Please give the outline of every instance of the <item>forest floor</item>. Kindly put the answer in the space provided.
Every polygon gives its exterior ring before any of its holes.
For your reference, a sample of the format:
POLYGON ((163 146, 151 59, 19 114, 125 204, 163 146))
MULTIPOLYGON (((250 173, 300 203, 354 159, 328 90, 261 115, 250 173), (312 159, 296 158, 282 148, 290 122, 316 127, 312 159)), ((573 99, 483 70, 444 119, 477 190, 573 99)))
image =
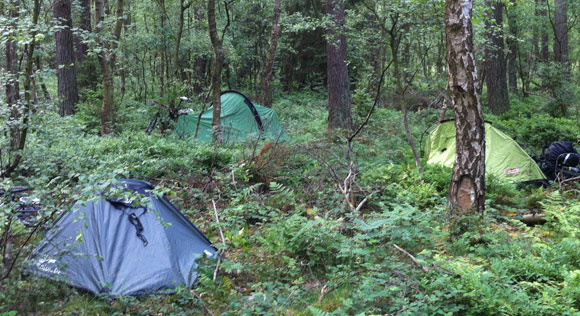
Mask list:
MULTIPOLYGON (((82 108, 76 116, 63 119, 52 113, 37 116, 27 148, 21 174, 14 182, 31 186, 44 202, 64 209, 94 193, 98 183, 125 177, 145 179, 162 189, 169 198, 225 254, 215 281, 212 276, 217 263, 208 260, 200 267, 200 279, 193 289, 180 288, 174 295, 104 298, 59 283, 28 276, 19 268, 2 285, 0 296, 0 315, 430 315, 580 315, 580 192, 578 186, 516 189, 516 185, 488 178, 485 214, 467 217, 450 228, 446 220, 446 201, 451 169, 427 165, 422 175, 418 173, 412 153, 406 140, 400 111, 380 107, 354 142, 349 160, 344 134, 326 131, 326 97, 312 92, 287 96, 273 105, 292 141, 276 144, 257 158, 265 142, 213 146, 157 132, 147 136, 143 131, 152 114, 137 103, 120 111, 115 136, 98 137, 98 118, 91 107, 82 108), (530 211, 546 213, 547 224, 528 227, 519 220, 530 211), (220 223, 216 223, 212 201, 216 202, 220 223), (220 228, 225 236, 225 245, 220 238, 220 228)), ((580 124, 574 120, 538 114, 542 98, 512 99, 512 110, 501 117, 485 116, 517 141, 531 154, 539 154, 542 144, 563 139, 580 141, 580 124)), ((431 109, 409 113, 415 142, 419 143, 424 130, 439 119, 439 110, 431 109)), ((362 121, 368 109, 355 105, 357 122, 362 121)), ((16 243, 23 242, 26 232, 24 226, 16 230, 16 243)), ((43 237, 41 232, 25 250, 29 251, 43 237)))

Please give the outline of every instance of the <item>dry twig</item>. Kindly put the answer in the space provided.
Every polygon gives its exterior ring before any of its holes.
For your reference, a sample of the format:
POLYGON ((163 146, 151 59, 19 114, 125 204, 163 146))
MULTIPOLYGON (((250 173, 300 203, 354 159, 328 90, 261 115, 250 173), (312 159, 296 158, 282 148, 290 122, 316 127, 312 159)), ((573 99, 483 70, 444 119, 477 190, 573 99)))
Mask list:
POLYGON ((207 311, 209 315, 214 316, 214 314, 207 306, 204 302, 202 298, 193 290, 190 290, 191 294, 196 297, 196 298, 200 300, 200 302, 205 310, 207 311))
POLYGON ((430 271, 430 268, 428 267, 423 266, 415 257, 405 250, 397 245, 398 244, 393 244, 393 245, 396 249, 400 251, 410 258, 420 269, 426 273, 430 271))
MULTIPOLYGON (((220 223, 217 209, 216 205, 215 200, 212 199, 212 203, 214 211, 215 217, 217 223, 224 249, 225 249, 226 243, 225 239, 220 223)), ((214 282, 217 278, 217 275, 221 261, 222 253, 223 255, 223 249, 218 255, 218 259, 215 270, 214 269, 213 280, 214 282)))

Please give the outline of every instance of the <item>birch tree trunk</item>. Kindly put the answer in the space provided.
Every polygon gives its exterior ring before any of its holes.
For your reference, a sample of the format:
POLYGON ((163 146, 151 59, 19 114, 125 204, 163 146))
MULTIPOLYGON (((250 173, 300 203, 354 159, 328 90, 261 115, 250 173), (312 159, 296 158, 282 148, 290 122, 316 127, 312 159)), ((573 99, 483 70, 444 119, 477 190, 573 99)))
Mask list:
POLYGON ((478 211, 483 212, 485 197, 485 136, 483 112, 476 92, 477 84, 477 75, 473 50, 472 8, 474 0, 446 0, 445 22, 446 26, 446 57, 448 68, 448 86, 449 98, 455 111, 456 143, 456 157, 449 192, 449 198, 448 202, 451 216, 458 217, 478 211))

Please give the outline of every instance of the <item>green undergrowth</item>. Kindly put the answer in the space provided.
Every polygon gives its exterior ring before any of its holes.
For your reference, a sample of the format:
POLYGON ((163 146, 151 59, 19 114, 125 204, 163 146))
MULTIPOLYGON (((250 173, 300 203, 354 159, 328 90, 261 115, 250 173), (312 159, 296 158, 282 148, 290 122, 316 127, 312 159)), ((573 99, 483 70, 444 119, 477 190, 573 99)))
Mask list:
MULTIPOLYGON (((77 200, 89 197, 105 185, 119 178, 138 178, 150 181, 191 219, 225 255, 213 281, 216 262, 203 262, 200 267, 200 279, 193 289, 179 288, 175 294, 143 297, 100 297, 54 282, 38 279, 21 273, 20 267, 0 285, 0 315, 206 315, 324 315, 580 315, 580 257, 578 253, 580 228, 580 202, 574 190, 524 188, 488 178, 485 215, 465 218, 468 231, 458 236, 446 221, 446 201, 451 169, 438 166, 424 166, 423 176, 419 174, 402 128, 400 111, 379 108, 352 146, 354 186, 348 203, 339 188, 349 176, 348 150, 341 133, 328 133, 325 128, 325 97, 305 92, 275 104, 292 140, 275 146, 257 159, 265 142, 216 146, 162 135, 159 130, 148 136, 138 126, 147 122, 141 118, 129 122, 113 136, 98 137, 83 115, 63 119, 50 113, 37 117, 18 177, 10 179, 10 183, 30 185, 43 202, 66 210, 77 200), (549 223, 529 228, 518 220, 529 211, 544 212, 549 223), (220 222, 215 221, 212 199, 216 204, 220 222)), ((422 133, 440 114, 427 109, 421 113, 409 113, 414 137, 418 143, 422 133)), ((509 113, 497 120, 510 130, 526 120, 538 128, 538 115, 531 113, 520 116, 509 113)), ((573 133, 577 128, 560 118, 548 121, 561 133, 573 133)), ((533 145, 552 137, 544 130, 533 145)), ((42 233, 35 236, 26 253, 41 239, 42 233)), ((530 131, 517 128, 522 138, 530 131)))

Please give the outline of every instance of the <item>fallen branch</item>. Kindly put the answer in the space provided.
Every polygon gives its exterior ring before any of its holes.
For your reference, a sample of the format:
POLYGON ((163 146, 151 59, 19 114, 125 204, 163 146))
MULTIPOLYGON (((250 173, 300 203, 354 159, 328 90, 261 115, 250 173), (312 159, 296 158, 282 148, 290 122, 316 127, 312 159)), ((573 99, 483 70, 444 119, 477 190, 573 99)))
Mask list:
MULTIPOLYGON (((225 239, 221 226, 216 205, 215 200, 212 199, 212 203, 214 211, 215 217, 218 227, 223 245, 223 249, 225 249, 226 245, 225 239)), ((218 260, 213 275, 213 281, 217 280, 217 275, 221 261, 222 253, 223 255, 223 250, 221 250, 218 255, 218 260)))
POLYGON ((420 269, 426 273, 430 271, 430 268, 426 267, 425 267, 412 255, 408 252, 402 248, 395 244, 393 244, 393 245, 396 249, 400 251, 410 258, 420 269))
POLYGON ((355 213, 358 213, 360 210, 368 200, 371 196, 380 191, 376 190, 365 197, 359 204, 356 208, 355 211, 355 213))
POLYGON ((531 213, 533 214, 524 214, 521 220, 524 223, 530 225, 539 225, 544 224, 548 221, 545 218, 546 214, 531 213))
POLYGON ((205 304, 203 300, 194 290, 190 290, 191 294, 196 297, 196 298, 200 300, 200 302, 205 310, 207 311, 209 315, 214 316, 214 314, 205 304))
POLYGON ((576 177, 565 179, 560 182, 562 184, 569 182, 578 181, 580 180, 580 176, 579 176, 577 177, 576 177))

